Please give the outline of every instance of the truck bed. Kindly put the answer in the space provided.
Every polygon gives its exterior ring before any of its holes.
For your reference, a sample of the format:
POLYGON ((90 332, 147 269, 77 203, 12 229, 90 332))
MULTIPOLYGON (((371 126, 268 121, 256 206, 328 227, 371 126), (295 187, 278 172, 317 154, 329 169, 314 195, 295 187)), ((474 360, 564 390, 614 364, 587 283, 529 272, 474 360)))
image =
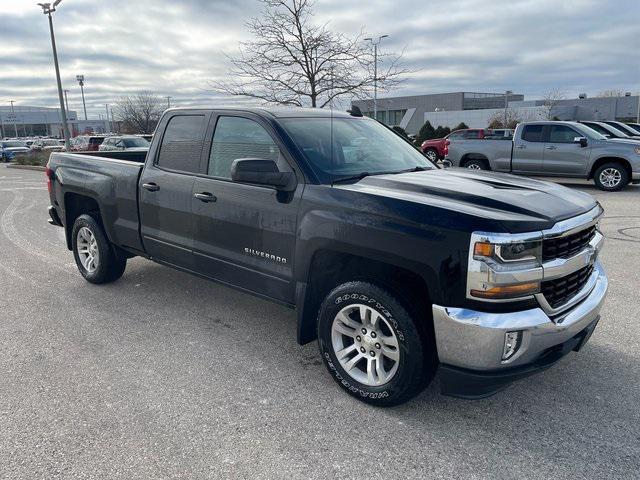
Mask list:
POLYGON ((66 208, 73 208, 73 195, 87 195, 98 200, 103 223, 109 238, 113 243, 139 251, 143 250, 139 232, 138 193, 138 182, 143 166, 138 159, 141 152, 96 152, 92 154, 57 152, 51 155, 49 162, 50 168, 54 169, 57 181, 54 194, 61 208, 60 217, 64 224, 66 208), (129 154, 130 159, 113 158, 112 153, 121 154, 129 154), (64 187, 64 199, 60 198, 64 187))

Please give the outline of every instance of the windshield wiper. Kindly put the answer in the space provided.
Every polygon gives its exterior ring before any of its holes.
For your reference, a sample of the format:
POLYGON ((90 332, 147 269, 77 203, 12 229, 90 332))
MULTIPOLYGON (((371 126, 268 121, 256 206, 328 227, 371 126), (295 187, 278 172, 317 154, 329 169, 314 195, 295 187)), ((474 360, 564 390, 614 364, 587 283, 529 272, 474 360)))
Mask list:
POLYGON ((417 166, 410 169, 385 171, 371 172, 366 171, 360 173, 356 175, 343 177, 332 180, 331 186, 337 183, 340 183, 352 181, 357 181, 362 179, 368 176, 381 175, 388 175, 404 173, 424 171, 432 169, 429 167, 417 166))

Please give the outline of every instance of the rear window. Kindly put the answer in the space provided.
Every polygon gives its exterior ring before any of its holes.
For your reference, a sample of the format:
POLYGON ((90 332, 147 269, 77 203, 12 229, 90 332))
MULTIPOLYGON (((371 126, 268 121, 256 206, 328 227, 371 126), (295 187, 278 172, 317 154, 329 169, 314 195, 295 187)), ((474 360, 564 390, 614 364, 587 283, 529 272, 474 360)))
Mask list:
POLYGON ((543 142, 542 135, 544 125, 527 125, 523 127, 522 140, 530 142, 543 142))
POLYGON ((171 118, 167 126, 163 137, 159 155, 156 164, 160 167, 184 172, 197 173, 200 169, 200 159, 203 145, 205 118, 203 115, 178 115, 171 118))
POLYGON ((94 145, 99 145, 103 143, 104 139, 104 137, 91 137, 89 140, 89 144, 94 145))

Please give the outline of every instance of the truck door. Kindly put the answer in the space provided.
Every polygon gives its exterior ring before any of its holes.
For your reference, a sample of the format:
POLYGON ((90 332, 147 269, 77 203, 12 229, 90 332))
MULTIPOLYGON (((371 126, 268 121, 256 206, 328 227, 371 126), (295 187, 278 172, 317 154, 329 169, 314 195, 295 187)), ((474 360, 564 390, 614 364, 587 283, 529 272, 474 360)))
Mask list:
POLYGON ((544 147, 543 165, 544 175, 561 176, 579 176, 586 175, 587 171, 587 164, 590 154, 590 147, 584 147, 574 141, 577 138, 584 137, 584 135, 571 127, 567 125, 558 124, 549 126, 549 137, 544 147))
POLYGON ((207 165, 206 176, 200 176, 195 180, 193 206, 195 223, 194 234, 194 258, 196 270, 207 276, 251 291, 287 302, 292 302, 294 297, 293 266, 298 205, 304 183, 300 183, 296 192, 285 194, 272 188, 231 182, 231 166, 234 160, 241 158, 271 159, 277 162, 280 170, 292 171, 293 164, 286 151, 279 143, 270 126, 258 117, 248 113, 227 113, 212 118, 207 137, 211 142, 207 152, 207 165))
POLYGON ((192 210, 193 188, 196 174, 200 173, 205 130, 209 116, 205 113, 176 113, 164 124, 159 127, 162 131, 155 134, 163 136, 154 149, 149 151, 148 158, 141 177, 139 190, 140 200, 139 207, 142 239, 145 250, 153 259, 190 269, 193 267, 193 223, 192 210))
POLYGON ((528 124, 523 126, 521 134, 514 135, 512 158, 512 169, 513 173, 535 174, 542 174, 544 138, 544 124, 528 124))

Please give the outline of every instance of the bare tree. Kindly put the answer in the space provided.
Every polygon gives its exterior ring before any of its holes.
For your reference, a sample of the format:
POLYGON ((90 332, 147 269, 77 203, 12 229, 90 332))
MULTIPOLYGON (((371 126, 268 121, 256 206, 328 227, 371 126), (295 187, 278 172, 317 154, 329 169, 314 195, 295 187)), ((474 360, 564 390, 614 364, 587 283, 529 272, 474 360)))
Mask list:
MULTIPOLYGON (((251 97, 270 103, 299 106, 325 107, 341 97, 358 98, 370 97, 374 82, 374 61, 372 48, 363 41, 363 35, 348 36, 330 31, 327 26, 313 24, 313 0, 260 0, 265 7, 260 17, 251 19, 245 26, 255 40, 240 42, 240 50, 237 56, 226 56, 231 65, 229 73, 231 80, 210 82, 213 89, 227 94, 251 97)), ((379 53, 377 78, 378 90, 385 92, 401 83, 403 74, 407 72, 400 63, 401 55, 379 53)))
POLYGON ((622 97, 624 96, 624 92, 622 90, 618 89, 610 89, 602 91, 595 97, 622 97))
POLYGON ((121 122, 121 130, 125 133, 152 133, 156 126, 164 109, 164 104, 161 98, 157 95, 150 92, 142 92, 133 96, 123 96, 115 105, 113 110, 116 118, 121 122))
POLYGON ((553 112, 554 108, 558 106, 562 100, 566 99, 566 93, 562 90, 557 88, 549 91, 542 97, 544 102, 541 108, 541 112, 544 119, 550 120, 554 117, 553 112))

